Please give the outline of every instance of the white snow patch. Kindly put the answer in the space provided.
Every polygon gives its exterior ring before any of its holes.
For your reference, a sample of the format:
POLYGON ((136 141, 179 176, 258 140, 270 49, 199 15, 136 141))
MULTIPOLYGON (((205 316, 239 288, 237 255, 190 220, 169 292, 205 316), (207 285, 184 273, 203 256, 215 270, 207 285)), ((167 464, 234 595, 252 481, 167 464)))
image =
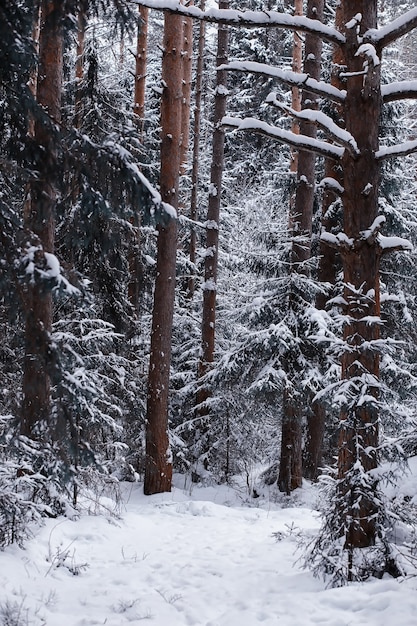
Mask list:
POLYGON ((352 19, 345 24, 347 30, 348 29, 352 29, 356 27, 357 25, 361 23, 362 19, 362 15, 361 13, 357 13, 352 19))
POLYGON ((217 95, 225 96, 229 95, 230 92, 229 91, 225 85, 217 85, 214 92, 216 96, 217 95))
POLYGON ((364 56, 371 61, 374 66, 378 66, 380 64, 380 60, 373 45, 369 43, 367 43, 359 46, 355 56, 364 56))
MULTIPOLYGON (((124 513, 121 519, 112 521, 106 516, 81 514, 79 519, 47 519, 42 529, 34 528, 34 538, 22 549, 13 544, 0 553, 0 606, 16 603, 23 615, 29 615, 31 626, 92 626, 99 623, 108 626, 149 623, 156 626, 310 626, 321 624, 340 626, 344 624, 414 626, 417 609, 417 581, 412 577, 398 581, 386 577, 335 589, 326 589, 326 582, 314 578, 310 571, 302 569, 297 548, 299 536, 309 539, 318 531, 319 518, 312 508, 316 490, 307 483, 282 507, 273 488, 256 499, 249 497, 244 478, 233 489, 226 486, 199 487, 190 483, 182 476, 175 476, 173 492, 145 497, 140 484, 123 484, 124 513)), ((404 482, 403 490, 415 494, 415 473, 404 482)))

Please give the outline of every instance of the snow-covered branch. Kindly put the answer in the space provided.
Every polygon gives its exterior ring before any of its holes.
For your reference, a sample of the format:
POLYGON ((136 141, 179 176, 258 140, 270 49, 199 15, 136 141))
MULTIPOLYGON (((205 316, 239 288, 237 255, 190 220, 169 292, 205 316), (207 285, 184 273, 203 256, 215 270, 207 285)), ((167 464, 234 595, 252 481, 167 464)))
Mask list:
POLYGON ((249 11, 229 10, 213 8, 203 11, 194 6, 185 6, 178 0, 135 0, 137 4, 153 9, 161 10, 213 23, 253 28, 266 27, 279 27, 294 31, 304 32, 319 36, 326 41, 337 44, 342 44, 346 41, 344 35, 333 28, 325 25, 319 21, 302 16, 295 16, 275 11, 249 11))
POLYGON ((299 120, 309 121, 324 130, 332 139, 346 147, 355 155, 360 154, 355 138, 349 132, 341 128, 327 115, 320 111, 312 109, 304 109, 300 111, 295 110, 279 101, 274 92, 267 95, 266 102, 273 105, 287 113, 290 116, 299 120))
POLYGON ((330 99, 337 102, 343 102, 346 96, 346 92, 335 87, 323 81, 318 81, 311 78, 307 73, 298 73, 265 64, 254 62, 235 61, 218 67, 217 70, 227 70, 247 72, 264 75, 278 80, 292 87, 303 88, 322 97, 330 99))
POLYGON ((382 215, 378 215, 374 220, 370 227, 360 233, 361 237, 361 240, 363 240, 370 244, 374 243, 378 236, 380 230, 385 223, 387 219, 382 215))
POLYGON ((384 254, 391 252, 400 251, 407 251, 409 252, 413 250, 413 244, 408 240, 403 238, 392 236, 394 237, 388 237, 378 234, 377 239, 381 253, 384 254))
POLYGON ((364 41, 370 41, 380 49, 385 47, 398 39, 417 27, 417 8, 414 8, 399 17, 380 29, 371 29, 366 32, 363 37, 364 41))
POLYGON ((417 80, 412 81, 405 81, 395 82, 385 85, 381 85, 381 91, 384 103, 390 102, 403 99, 417 99, 417 80))
POLYGON ((335 195, 340 196, 344 191, 344 189, 336 179, 332 177, 324 177, 318 185, 318 188, 328 191, 332 191, 335 195))
POLYGON ((353 238, 350 238, 342 231, 336 234, 334 234, 323 229, 320 238, 321 241, 326 244, 330 247, 341 250, 344 249, 352 249, 354 246, 354 242, 353 238))
POLYGON ((163 202, 160 194, 138 168, 136 173, 141 182, 150 194, 152 198, 152 201, 156 208, 162 208, 167 215, 171 219, 177 219, 177 212, 175 208, 169 203, 163 202))
POLYGON ((395 158, 401 156, 405 156, 414 152, 417 152, 417 140, 411 140, 406 142, 399 144, 382 148, 375 153, 375 157, 380 160, 388 158, 395 158))
POLYGON ((377 242, 381 254, 385 254, 389 252, 398 251, 413 251, 412 243, 406 239, 394 236, 390 237, 381 235, 379 231, 384 224, 386 220, 385 216, 379 215, 375 219, 369 228, 360 232, 359 237, 355 239, 346 235, 343 231, 334 234, 323 229, 320 237, 321 241, 328 245, 341 251, 346 250, 358 249, 365 243, 371 245, 377 242))
POLYGON ((249 117, 244 119, 225 116, 222 120, 222 125, 237 130, 247 130, 256 132, 301 150, 315 153, 328 158, 339 159, 343 156, 344 148, 322 141, 289 131, 270 125, 265 122, 249 117))

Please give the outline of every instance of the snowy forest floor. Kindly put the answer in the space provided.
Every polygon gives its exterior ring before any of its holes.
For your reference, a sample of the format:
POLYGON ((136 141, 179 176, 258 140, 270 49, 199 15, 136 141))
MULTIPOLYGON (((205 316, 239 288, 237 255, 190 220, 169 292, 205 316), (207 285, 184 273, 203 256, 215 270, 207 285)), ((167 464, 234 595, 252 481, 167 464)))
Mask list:
POLYGON ((82 514, 78 519, 48 519, 43 527, 33 529, 33 536, 24 547, 10 546, 0 553, 0 626, 75 626, 103 624, 110 626, 148 623, 158 626, 291 626, 317 625, 330 626, 354 626, 415 625, 417 612, 417 578, 371 580, 332 590, 302 567, 299 537, 312 538, 321 523, 314 509, 316 487, 308 485, 290 499, 279 495, 274 489, 255 499, 250 498, 243 480, 232 487, 201 487, 184 485, 184 478, 176 476, 173 492, 145 498, 140 484, 123 484, 123 502, 120 517, 82 514))

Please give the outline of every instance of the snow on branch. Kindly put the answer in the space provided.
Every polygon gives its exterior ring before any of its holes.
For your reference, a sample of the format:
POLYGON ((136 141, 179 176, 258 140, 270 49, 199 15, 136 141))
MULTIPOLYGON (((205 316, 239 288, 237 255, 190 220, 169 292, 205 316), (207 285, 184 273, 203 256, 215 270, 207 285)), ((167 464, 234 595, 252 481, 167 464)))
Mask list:
POLYGON ((378 66, 380 64, 380 60, 378 56, 374 46, 370 43, 366 43, 361 45, 360 45, 355 55, 356 57, 361 56, 365 57, 367 59, 366 64, 368 65, 370 61, 374 67, 378 66))
POLYGON ((320 238, 321 241, 329 246, 340 250, 343 249, 352 249, 354 246, 354 242, 353 238, 350 238, 342 231, 336 234, 331 233, 323 228, 320 238))
POLYGON ((388 158, 395 158, 401 156, 405 156, 412 153, 417 151, 417 140, 412 140, 391 146, 384 147, 379 150, 375 153, 375 157, 380 160, 388 158))
POLYGON ((332 177, 324 177, 320 182, 318 185, 319 190, 320 189, 334 191, 332 192, 339 196, 343 194, 344 190, 344 189, 336 179, 332 177))
POLYGON ((247 130, 256 132, 301 150, 315 153, 328 158, 339 159, 343 156, 344 148, 322 141, 289 131, 270 125, 265 122, 249 117, 244 119, 225 116, 221 122, 222 126, 232 128, 236 130, 247 130))
POLYGON ((304 88, 311 92, 323 97, 338 102, 344 102, 346 95, 346 91, 337 89, 337 88, 323 81, 318 81, 312 78, 307 73, 298 73, 265 64, 255 62, 235 61, 217 67, 217 71, 226 70, 248 72, 262 75, 274 78, 292 87, 304 88))
POLYGON ((372 224, 367 230, 361 231, 360 235, 361 239, 365 241, 370 244, 374 243, 377 238, 379 232, 383 225, 385 224, 386 220, 385 216, 379 214, 374 220, 372 224))
POLYGON ((383 236, 378 233, 377 240, 380 248, 383 254, 396 251, 412 251, 413 247, 412 243, 408 240, 403 238, 393 236, 391 237, 383 236))
MULTIPOLYGON (((394 236, 390 237, 381 235, 379 231, 384 224, 386 220, 385 216, 377 216, 369 228, 360 232, 358 238, 349 237, 342 231, 336 234, 334 234, 323 229, 321 235, 320 239, 326 244, 341 251, 346 250, 358 249, 366 243, 371 245, 377 242, 381 254, 385 254, 389 252, 398 251, 413 251, 412 243, 406 239, 394 236)), ((356 289, 352 285, 348 285, 351 292, 356 289)))
POLYGON ((44 250, 42 244, 32 245, 28 244, 25 249, 21 260, 26 276, 28 276, 31 282, 35 282, 35 276, 45 280, 52 280, 55 286, 54 289, 62 289, 68 295, 80 295, 80 290, 69 282, 61 272, 61 267, 58 259, 55 255, 44 250))
POLYGON ((266 97, 266 102, 275 106, 286 112, 289 115, 299 120, 309 121, 318 126, 328 134, 335 140, 349 149, 355 155, 359 155, 360 153, 355 139, 349 132, 341 128, 327 115, 320 111, 312 109, 304 109, 300 111, 297 111, 282 103, 277 99, 276 94, 273 92, 266 97))
POLYGON ((170 203, 163 202, 160 194, 151 184, 147 178, 143 175, 139 168, 135 168, 137 169, 136 173, 142 184, 147 190, 150 194, 152 198, 152 201, 156 208, 162 208, 170 219, 177 219, 177 214, 176 210, 170 203))
POLYGON ((417 80, 412 81, 405 81, 395 82, 385 85, 380 86, 384 104, 390 102, 403 99, 417 99, 417 80))
POLYGON ((369 29, 364 35, 363 40, 371 42, 379 48, 383 48, 395 41, 417 27, 417 8, 415 8, 410 10, 380 29, 369 29))
POLYGON ((319 36, 326 41, 337 44, 342 44, 346 41, 344 35, 332 27, 324 25, 320 21, 302 16, 295 16, 275 11, 245 11, 211 8, 205 11, 193 6, 185 6, 178 0, 135 0, 136 4, 150 8, 178 14, 200 20, 213 23, 253 28, 266 27, 278 27, 296 31, 304 32, 319 36))

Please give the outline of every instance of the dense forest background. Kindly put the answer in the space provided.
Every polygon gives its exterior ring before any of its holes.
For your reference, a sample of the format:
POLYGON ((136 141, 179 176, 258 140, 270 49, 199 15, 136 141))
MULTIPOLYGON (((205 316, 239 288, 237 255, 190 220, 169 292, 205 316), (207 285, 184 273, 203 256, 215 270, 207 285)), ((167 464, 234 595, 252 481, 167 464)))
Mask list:
MULTIPOLYGON (((4 1, 0 8, 0 179, 0 381, 0 545, 24 541, 28 521, 76 508, 83 490, 117 490, 118 480, 145 481, 145 493, 169 490, 172 470, 193 482, 228 482, 237 474, 245 474, 250 498, 256 498, 261 482, 273 484, 287 497, 307 479, 320 481, 328 496, 323 530, 311 554, 312 566, 330 569, 337 580, 359 578, 374 570, 397 573, 389 531, 396 516, 411 525, 416 515, 411 502, 382 502, 378 485, 416 453, 416 233, 416 33, 417 15, 412 2, 378 2, 378 27, 382 28, 404 15, 410 26, 386 43, 380 64, 367 48, 359 63, 363 75, 381 70, 384 104, 376 117, 380 149, 393 157, 380 159, 377 217, 359 232, 370 248, 376 240, 385 253, 373 277, 380 287, 352 286, 346 275, 348 253, 341 250, 347 228, 346 189, 351 182, 341 150, 356 152, 348 125, 363 112, 345 108, 339 96, 326 101, 324 81, 341 94, 353 73, 348 69, 348 50, 322 28, 315 34, 301 15, 342 31, 350 10, 355 20, 363 2, 347 9, 342 2, 276 2, 265 8, 290 17, 290 29, 263 27, 240 28, 173 15, 123 2, 4 1), (358 347, 345 332, 355 324, 349 291, 371 302, 358 323, 373 330, 358 347), (351 412, 363 425, 352 429, 356 458, 341 457, 351 412), (356 502, 368 501, 357 522, 352 522, 356 502), (371 548, 371 552, 354 563, 354 548, 371 548), (366 356, 352 380, 348 374, 360 360, 355 350, 366 356), (359 429, 372 422, 372 442, 359 429), (348 561, 329 558, 345 549, 348 561)), ((239 4, 239 11, 264 11, 264 3, 253 0, 239 4)))

